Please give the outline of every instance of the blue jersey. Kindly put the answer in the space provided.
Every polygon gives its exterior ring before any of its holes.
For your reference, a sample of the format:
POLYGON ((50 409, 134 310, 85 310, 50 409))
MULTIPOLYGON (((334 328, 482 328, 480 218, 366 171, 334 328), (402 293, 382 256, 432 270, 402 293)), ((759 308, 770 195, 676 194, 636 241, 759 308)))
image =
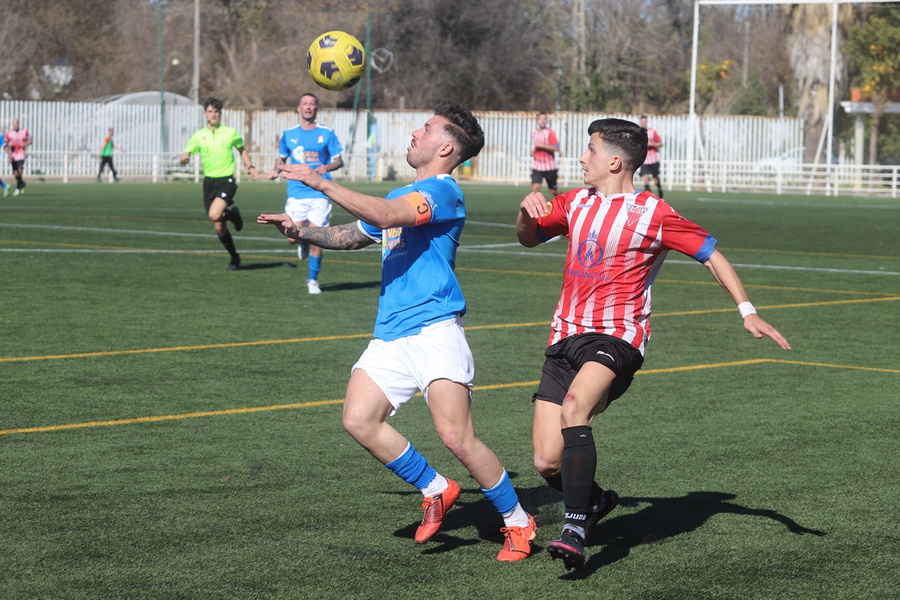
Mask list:
POLYGON ((450 175, 438 175, 391 191, 385 198, 389 200, 417 193, 417 197, 427 203, 431 219, 419 225, 382 230, 360 221, 358 225, 363 233, 382 244, 382 283, 374 334, 375 338, 388 341, 419 333, 424 327, 466 313, 465 300, 454 273, 456 252, 465 221, 465 203, 462 191, 450 175))
MULTIPOLYGON (((342 154, 343 148, 333 129, 326 126, 317 124, 312 130, 305 130, 299 125, 283 132, 279 146, 279 154, 289 164, 297 164, 304 163, 314 170, 320 165, 327 165, 342 154)), ((321 192, 313 189, 298 181, 288 180, 287 194, 291 198, 328 198, 321 192)), ((322 176, 330 180, 332 179, 329 172, 322 176)))

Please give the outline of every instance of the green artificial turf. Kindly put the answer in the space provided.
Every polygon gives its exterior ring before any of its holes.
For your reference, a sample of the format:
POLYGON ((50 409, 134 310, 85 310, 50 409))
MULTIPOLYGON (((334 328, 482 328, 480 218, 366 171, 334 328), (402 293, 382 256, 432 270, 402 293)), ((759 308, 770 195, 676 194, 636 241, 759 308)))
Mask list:
MULTIPOLYGON (((533 557, 515 564, 498 563, 502 521, 467 473, 439 442, 421 397, 404 407, 391 421, 444 474, 459 481, 464 492, 434 541, 419 547, 411 541, 420 515, 421 495, 370 458, 340 427, 341 402, 351 367, 369 340, 378 300, 380 269, 378 249, 325 253, 319 297, 306 293, 307 267, 274 228, 255 225, 255 214, 283 210, 283 185, 245 182, 236 197, 247 224, 234 238, 244 263, 235 273, 203 212, 199 184, 44 184, 34 182, 26 195, 0 201, 0 598, 551 598, 847 598, 900 597, 900 528, 897 524, 900 377, 897 317, 900 298, 900 205, 888 200, 672 192, 668 201, 719 239, 719 248, 735 265, 760 313, 792 341, 790 353, 744 332, 736 309, 703 267, 680 255, 671 254, 653 289, 653 338, 632 389, 594 422, 600 484, 617 490, 623 500, 589 540, 585 569, 569 573, 543 550, 562 525, 561 499, 531 468, 531 401, 559 292, 565 242, 528 250, 517 245, 512 225, 526 187, 467 185, 468 217, 456 269, 470 307, 464 321, 476 360, 475 431, 498 454, 539 528, 533 557)), ((389 184, 354 184, 366 193, 384 194, 389 184)), ((352 220, 336 206, 333 224, 352 220)))

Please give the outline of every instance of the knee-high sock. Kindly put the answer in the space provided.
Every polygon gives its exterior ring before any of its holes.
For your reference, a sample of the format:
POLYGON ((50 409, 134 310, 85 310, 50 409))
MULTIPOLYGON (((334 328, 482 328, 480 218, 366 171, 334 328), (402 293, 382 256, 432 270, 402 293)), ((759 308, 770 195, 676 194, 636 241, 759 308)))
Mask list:
POLYGON ((309 279, 316 280, 321 269, 322 260, 322 256, 315 256, 309 255, 309 279))
POLYGON ((235 256, 237 254, 236 249, 234 245, 233 239, 229 231, 226 230, 224 234, 219 236, 219 240, 229 253, 231 256, 235 256))
POLYGON ((384 466, 405 481, 416 487, 420 490, 424 490, 432 481, 437 475, 436 471, 432 468, 424 457, 415 450, 416 449, 409 443, 400 457, 386 464, 384 466))
MULTIPOLYGON (((544 478, 547 484, 560 492, 563 492, 563 485, 561 472, 544 478)), ((593 505, 597 503, 601 500, 603 489, 594 481, 592 486, 590 498, 590 504, 593 505)))
POLYGON ((595 484, 594 479, 597 459, 596 450, 591 428, 587 426, 563 428, 564 446, 561 469, 565 509, 566 509, 565 520, 583 527, 589 510, 592 493, 595 484))

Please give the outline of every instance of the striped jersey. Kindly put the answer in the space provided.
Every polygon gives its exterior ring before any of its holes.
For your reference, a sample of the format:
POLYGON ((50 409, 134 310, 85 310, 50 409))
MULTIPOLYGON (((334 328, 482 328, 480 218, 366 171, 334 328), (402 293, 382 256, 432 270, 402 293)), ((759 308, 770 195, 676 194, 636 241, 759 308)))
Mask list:
MULTIPOLYGON (((533 152, 533 164, 532 169, 538 171, 548 171, 557 170, 557 165, 554 153, 534 147, 533 152)), ((533 141, 535 145, 539 144, 544 145, 554 145, 558 147, 559 142, 554 131, 548 127, 535 129, 532 133, 533 141)))
POLYGON ((23 144, 31 140, 31 136, 27 129, 20 128, 17 130, 11 129, 7 131, 5 136, 6 144, 8 145, 11 159, 17 161, 25 160, 26 156, 26 151, 23 144))
MULTIPOLYGON (((652 148, 648 147, 646 158, 643 164, 655 164, 660 162, 660 153, 658 148, 652 148)), ((662 141, 661 137, 657 130, 647 127, 648 138, 648 142, 652 142, 661 143, 662 141)))
POLYGON ((715 250, 716 240, 702 228, 678 214, 669 204, 646 191, 604 197, 594 188, 581 188, 554 197, 551 210, 538 221, 538 236, 542 242, 559 235, 569 236, 569 242, 561 296, 553 318, 549 346, 568 337, 591 332, 608 334, 628 342, 643 354, 650 335, 651 287, 669 249, 674 249, 702 262, 708 260, 715 250))

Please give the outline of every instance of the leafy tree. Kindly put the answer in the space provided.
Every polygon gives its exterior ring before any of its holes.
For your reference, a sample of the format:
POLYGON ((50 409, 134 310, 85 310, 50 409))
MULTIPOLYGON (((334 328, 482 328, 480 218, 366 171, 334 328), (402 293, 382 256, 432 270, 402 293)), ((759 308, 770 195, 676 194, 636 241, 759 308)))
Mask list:
POLYGON ((891 7, 879 15, 872 15, 866 23, 855 25, 851 28, 846 50, 859 71, 856 78, 861 87, 862 94, 871 100, 874 106, 874 112, 871 118, 869 149, 869 163, 877 164, 878 133, 880 120, 889 106, 891 93, 900 90, 900 10, 891 7))
MULTIPOLYGON (((818 4, 802 4, 783 7, 788 33, 788 49, 793 76, 797 86, 798 117, 804 119, 806 126, 806 136, 807 158, 810 162, 828 117, 828 90, 831 73, 830 57, 831 51, 832 7, 818 4)), ((838 29, 839 41, 846 38, 847 32, 854 22, 858 21, 864 8, 858 8, 844 3, 838 10, 838 29)), ((838 51, 836 69, 838 91, 843 84, 846 73, 845 56, 838 51)))
POLYGON ((700 63, 697 67, 695 93, 698 113, 703 114, 712 102, 717 92, 719 91, 720 83, 728 78, 732 63, 728 58, 720 62, 710 63, 700 63))

